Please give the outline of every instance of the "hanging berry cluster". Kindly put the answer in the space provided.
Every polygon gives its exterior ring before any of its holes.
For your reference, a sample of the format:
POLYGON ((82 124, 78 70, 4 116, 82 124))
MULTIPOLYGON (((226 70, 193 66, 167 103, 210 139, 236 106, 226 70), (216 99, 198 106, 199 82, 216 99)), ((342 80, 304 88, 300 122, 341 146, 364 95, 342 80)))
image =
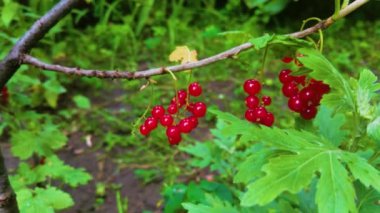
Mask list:
POLYGON ((245 118, 249 121, 255 123, 262 124, 268 126, 272 126, 274 122, 274 116, 270 111, 269 113, 265 107, 270 105, 271 103, 271 98, 268 96, 262 96, 261 99, 258 96, 261 90, 261 85, 259 81, 254 79, 249 79, 247 80, 246 80, 243 86, 244 90, 248 95, 245 100, 245 103, 248 108, 245 113, 245 118))
POLYGON ((303 119, 308 120, 312 119, 316 116, 317 112, 317 108, 320 104, 320 102, 324 94, 329 93, 330 89, 329 85, 326 84, 321 81, 318 81, 312 78, 308 78, 304 75, 300 76, 291 76, 292 71, 288 69, 280 71, 279 78, 280 82, 283 84, 282 88, 282 92, 284 96, 288 97, 288 105, 289 109, 300 114, 303 119))
POLYGON ((170 144, 175 145, 179 144, 182 139, 181 133, 189 133, 198 126, 198 118, 204 117, 208 108, 204 102, 190 102, 190 97, 188 97, 188 93, 190 96, 197 97, 202 94, 202 87, 196 82, 189 84, 188 90, 180 90, 177 92, 177 96, 172 99, 170 104, 167 108, 167 115, 165 112, 165 108, 161 105, 157 105, 153 107, 151 112, 151 116, 146 119, 143 125, 140 126, 140 133, 146 137, 152 130, 156 129, 159 123, 164 127, 166 127, 166 135, 170 144), (189 115, 189 116, 180 119, 181 115, 181 110, 184 106, 189 115), (177 118, 178 122, 174 122, 177 118))

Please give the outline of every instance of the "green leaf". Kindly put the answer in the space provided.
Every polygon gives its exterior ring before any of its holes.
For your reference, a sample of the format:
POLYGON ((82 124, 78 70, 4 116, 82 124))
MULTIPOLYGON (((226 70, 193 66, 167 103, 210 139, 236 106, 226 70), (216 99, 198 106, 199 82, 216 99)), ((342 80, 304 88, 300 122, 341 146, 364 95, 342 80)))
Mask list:
POLYGON ((375 82, 377 82, 377 76, 373 74, 370 70, 366 69, 365 69, 360 72, 356 94, 356 104, 357 102, 359 112, 362 117, 369 119, 373 119, 375 112, 375 107, 371 106, 370 102, 373 97, 380 88, 380 84, 375 82))
POLYGON ((270 41, 274 38, 274 35, 264 34, 266 35, 264 35, 260 37, 251 39, 250 42, 255 46, 253 47, 257 50, 259 50, 267 46, 270 41))
POLYGON ((303 39, 300 39, 285 35, 276 35, 270 42, 270 44, 278 44, 286 46, 303 47, 313 47, 313 44, 310 42, 303 39))
POLYGON ((318 211, 326 213, 345 212, 356 212, 355 201, 355 193, 352 182, 351 182, 347 171, 343 165, 339 162, 338 157, 334 151, 328 151, 320 158, 318 163, 320 168, 321 177, 317 185, 316 200, 318 207, 318 211))
POLYGON ((268 204, 284 191, 288 191, 292 193, 298 192, 309 184, 314 176, 314 174, 317 169, 318 162, 323 155, 322 153, 315 150, 296 155, 282 155, 272 159, 262 168, 266 175, 248 186, 248 190, 241 199, 241 205, 245 206, 262 205, 268 204))
POLYGON ((85 109, 89 109, 91 107, 91 103, 89 99, 86 97, 81 95, 77 95, 73 97, 73 100, 78 108, 85 109))
POLYGON ((345 161, 349 168, 353 176, 357 179, 367 187, 371 186, 380 192, 380 171, 375 168, 369 164, 366 160, 353 153, 345 152, 343 156, 344 161, 345 161))
POLYGON ((43 200, 43 202, 47 205, 48 205, 57 210, 59 210, 67 208, 73 205, 74 203, 70 195, 54 187, 50 186, 50 187, 44 189, 40 188, 36 188, 35 190, 36 196, 37 198, 43 200))
POLYGON ((44 96, 48 103, 52 108, 56 108, 59 95, 67 91, 66 90, 56 79, 51 79, 43 83, 43 88, 45 89, 44 94, 44 96))
POLYGON ((17 14, 19 6, 20 5, 15 2, 9 1, 11 2, 5 3, 5 4, 1 11, 1 18, 3 23, 5 27, 9 27, 10 24, 13 19, 17 18, 17 14))
POLYGON ((378 117, 370 123, 368 124, 367 129, 367 134, 374 139, 378 141, 380 141, 380 117, 378 117))
POLYGON ((212 157, 210 149, 208 143, 195 143, 194 145, 190 145, 185 147, 180 147, 180 150, 190 154, 198 158, 193 159, 190 161, 190 165, 197 167, 203 168, 207 166, 211 163, 212 157))
POLYGON ((332 89, 329 94, 325 95, 322 102, 334 108, 334 109, 339 108, 340 110, 357 111, 353 94, 349 84, 338 70, 319 52, 314 49, 302 48, 297 51, 304 56, 296 58, 306 67, 310 69, 314 72, 309 73, 309 77, 310 76, 318 80, 322 80, 329 85, 332 89))
POLYGON ((48 123, 43 125, 41 131, 22 130, 12 133, 11 140, 12 145, 11 150, 13 154, 21 159, 26 159, 32 156, 33 153, 37 153, 41 156, 47 156, 53 153, 53 151, 58 149, 65 145, 67 139, 65 135, 59 130, 57 126, 48 123))
POLYGON ((199 204, 187 203, 182 203, 182 206, 190 213, 239 213, 238 209, 234 208, 229 202, 223 201, 217 197, 212 195, 206 194, 206 200, 204 204, 203 203, 199 204))
POLYGON ((51 177, 53 178, 62 180, 64 183, 68 184, 73 187, 77 187, 78 185, 82 185, 87 183, 92 177, 86 172, 81 168, 74 168, 70 166, 64 164, 64 162, 60 160, 57 156, 53 155, 46 158, 45 163, 44 165, 41 165, 35 168, 36 171, 45 181, 46 177, 51 177))
POLYGON ((344 124, 345 124, 346 120, 344 115, 342 114, 337 114, 333 115, 333 111, 330 109, 322 105, 319 110, 319 112, 314 120, 314 125, 318 127, 319 131, 319 133, 337 147, 340 145, 347 136, 348 135, 348 131, 344 130, 341 129, 344 124))
POLYGON ((272 152, 266 149, 263 149, 258 151, 251 155, 247 158, 240 164, 239 164, 237 169, 238 171, 234 177, 233 181, 235 182, 233 183, 242 183, 247 184, 255 178, 262 174, 261 168, 267 161, 267 159, 272 152))

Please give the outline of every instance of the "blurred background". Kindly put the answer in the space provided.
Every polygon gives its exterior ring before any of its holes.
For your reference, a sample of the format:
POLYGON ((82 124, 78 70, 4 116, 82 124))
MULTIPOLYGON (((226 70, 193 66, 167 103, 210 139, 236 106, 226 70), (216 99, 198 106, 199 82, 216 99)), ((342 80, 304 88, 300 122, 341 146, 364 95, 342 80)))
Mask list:
MULTIPOLYGON (((174 94, 173 80, 170 75, 157 76, 152 78, 156 83, 140 90, 148 81, 144 79, 134 81, 84 78, 39 70, 24 64, 7 85, 9 99, 2 98, 0 124, 1 144, 8 168, 13 176, 12 183, 18 189, 51 184, 58 186, 73 197, 76 205, 62 212, 139 212, 182 212, 181 202, 193 199, 208 190, 218 190, 225 195, 225 183, 218 182, 219 178, 228 176, 229 168, 225 168, 225 162, 230 161, 228 153, 219 152, 217 147, 206 142, 219 137, 214 118, 210 115, 200 121, 200 127, 184 139, 178 147, 169 147, 162 127, 146 138, 139 135, 138 130, 143 114, 150 106, 160 104, 167 105, 174 94), (77 187, 71 187, 59 178, 44 180, 24 181, 22 187, 18 186, 25 172, 18 166, 27 164, 31 170, 52 156, 34 155, 22 158, 12 147, 20 141, 53 141, 61 137, 61 142, 55 153, 66 164, 76 168, 83 168, 93 177, 88 183, 77 187), (218 162, 204 156, 219 153, 218 162), (188 193, 190 189, 194 193, 192 198, 188 193)), ((200 0, 196 1, 176 0, 88 0, 83 2, 61 21, 36 45, 31 54, 47 62, 85 68, 128 70, 140 70, 172 64, 167 58, 176 47, 185 45, 198 52, 198 58, 208 57, 266 33, 273 34, 285 34, 299 30, 303 20, 311 17, 326 18, 334 13, 334 1, 248 0, 200 0)), ((378 52, 380 48, 380 1, 371 1, 361 8, 324 31, 324 54, 340 71, 350 76, 357 76, 358 69, 365 67, 379 74, 380 56, 378 52)), ((194 70, 192 79, 203 86, 204 93, 201 98, 211 108, 219 108, 241 117, 244 113, 244 95, 241 86, 245 79, 255 77, 263 62, 263 51, 250 50, 239 55, 237 59, 224 61, 194 70)), ((0 5, 0 58, 4 58, 20 36, 41 16, 59 1, 49 0, 1 0, 0 5)), ((281 86, 277 78, 278 72, 283 68, 282 57, 295 55, 295 49, 270 46, 265 66, 265 90, 273 98, 272 110, 279 112, 275 125, 282 127, 293 127, 295 123, 292 114, 280 112, 286 108, 286 99, 280 95, 281 86)), ((188 72, 176 74, 180 88, 187 88, 188 72)), ((319 40, 318 35, 312 35, 313 40, 319 40)))

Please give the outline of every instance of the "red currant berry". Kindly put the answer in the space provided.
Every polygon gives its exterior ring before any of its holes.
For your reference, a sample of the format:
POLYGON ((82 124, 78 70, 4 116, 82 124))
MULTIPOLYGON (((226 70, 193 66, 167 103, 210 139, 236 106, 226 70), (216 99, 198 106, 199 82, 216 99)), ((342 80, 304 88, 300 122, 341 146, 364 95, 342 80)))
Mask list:
POLYGON ((184 101, 182 101, 178 99, 178 102, 176 98, 177 97, 173 97, 170 103, 170 105, 174 105, 178 107, 176 108, 179 108, 183 106, 185 104, 186 100, 184 101))
POLYGON ((271 98, 268 96, 263 96, 262 99, 263 105, 267 106, 271 104, 271 98))
POLYGON ((152 130, 156 128, 157 126, 157 120, 153 117, 148 117, 145 121, 144 125, 150 130, 152 130))
POLYGON ((294 60, 293 59, 292 57, 291 57, 286 56, 282 58, 282 61, 285 63, 289 63, 294 60))
POLYGON ((284 84, 282 88, 282 93, 285 95, 283 96, 289 97, 293 97, 291 96, 297 95, 298 91, 299 91, 296 83, 292 82, 287 82, 289 83, 284 84))
POLYGON ((190 131, 193 129, 193 125, 191 121, 189 120, 191 119, 186 118, 184 119, 182 119, 179 123, 179 125, 178 125, 181 131, 181 132, 186 133, 192 132, 190 131))
POLYGON ((201 95, 202 91, 202 88, 199 83, 195 82, 192 83, 188 86, 188 90, 190 95, 196 97, 200 95, 201 95))
POLYGON ((160 119, 160 121, 161 125, 166 126, 167 126, 167 127, 172 125, 173 123, 173 117, 171 115, 167 114, 165 115, 163 115, 160 119))
POLYGON ((195 103, 189 103, 186 107, 187 111, 189 112, 193 112, 195 105, 195 103))
POLYGON ((299 84, 305 85, 306 83, 306 76, 302 75, 303 76, 292 76, 293 80, 294 81, 299 84))
POLYGON ((288 105, 289 109, 290 109, 295 112, 301 112, 303 110, 304 106, 303 102, 302 101, 299 97, 299 96, 295 95, 297 96, 292 96, 288 101, 288 105))
POLYGON ((258 97, 254 96, 248 96, 247 98, 246 96, 245 102, 247 107, 251 109, 258 107, 259 103, 260 102, 258 97))
POLYGON ((159 105, 155 106, 152 109, 151 113, 154 118, 159 119, 165 114, 165 110, 163 106, 159 105))
POLYGON ((170 145, 177 145, 181 142, 182 138, 180 134, 178 137, 168 137, 168 142, 169 140, 170 145))
POLYGON ((167 128, 166 133, 167 137, 170 138, 177 138, 181 136, 181 131, 179 127, 175 126, 171 126, 167 128))
POLYGON ((188 118, 191 124, 193 129, 197 127, 198 125, 198 121, 197 117, 193 116, 189 116, 188 118))
POLYGON ((179 101, 181 105, 185 104, 186 103, 187 93, 185 90, 179 90, 177 94, 178 98, 179 101))
POLYGON ((140 129, 140 133, 145 136, 149 134, 150 130, 144 125, 141 125, 139 131, 140 129))
POLYGON ((267 113, 266 109, 263 107, 258 107, 254 109, 253 108, 253 112, 254 122, 258 122, 258 123, 260 122, 266 117, 267 113))
POLYGON ((167 111, 169 112, 167 113, 173 114, 177 113, 178 109, 176 105, 177 104, 170 104, 168 107, 167 111))
POLYGON ((207 108, 206 104, 202 102, 199 102, 195 103, 193 111, 193 115, 197 117, 202 117, 206 114, 207 108))
POLYGON ((299 96, 302 102, 307 103, 306 105, 309 105, 309 101, 313 106, 316 103, 320 104, 318 103, 320 102, 316 100, 318 99, 316 92, 313 89, 309 87, 305 87, 300 91, 299 96))
POLYGON ((248 109, 247 111, 246 109, 245 116, 246 120, 250 121, 251 122, 255 122, 254 111, 253 109, 248 109))
POLYGON ((246 93, 250 95, 254 95, 260 92, 261 88, 261 86, 260 82, 254 79, 249 79, 245 81, 244 86, 244 90, 246 93))
POLYGON ((269 127, 273 125, 275 119, 273 114, 269 112, 268 112, 265 117, 262 121, 261 123, 264 124, 264 125, 269 127))
POLYGON ((306 120, 310 120, 314 118, 316 116, 317 112, 317 108, 314 106, 310 106, 302 110, 300 114, 302 115, 300 116, 306 120))
POLYGON ((286 69, 285 70, 281 70, 281 72, 279 74, 279 79, 282 84, 284 84, 293 80, 293 77, 290 75, 291 71, 292 70, 286 69))

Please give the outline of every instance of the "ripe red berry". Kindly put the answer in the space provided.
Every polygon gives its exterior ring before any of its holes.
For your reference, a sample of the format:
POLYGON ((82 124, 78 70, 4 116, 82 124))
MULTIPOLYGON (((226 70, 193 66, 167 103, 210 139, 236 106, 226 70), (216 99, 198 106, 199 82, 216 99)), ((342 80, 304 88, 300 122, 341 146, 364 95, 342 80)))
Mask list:
POLYGON ((153 130, 154 129, 157 127, 157 120, 153 117, 148 117, 145 121, 144 125, 149 129, 149 131, 153 130))
POLYGON ((282 93, 287 97, 291 97, 297 94, 299 90, 298 89, 297 84, 294 82, 287 82, 289 83, 285 83, 282 88, 282 93))
POLYGON ((246 120, 250 121, 251 122, 255 122, 254 111, 253 109, 248 109, 247 111, 246 109, 245 116, 246 120))
POLYGON ((186 103, 187 93, 185 90, 179 90, 177 94, 177 95, 180 105, 182 105, 186 103))
POLYGON ((289 82, 293 80, 293 77, 290 75, 291 71, 292 70, 286 69, 285 70, 281 70, 281 72, 279 74, 279 79, 282 84, 289 82))
POLYGON ((302 101, 302 102, 307 103, 310 101, 313 102, 315 100, 317 96, 316 97, 316 92, 310 87, 306 87, 304 88, 300 91, 299 96, 302 101))
POLYGON ((263 124, 269 127, 273 125, 275 119, 273 114, 269 112, 268 112, 265 117, 261 122, 263 124))
POLYGON ((195 103, 189 103, 186 107, 187 111, 189 112, 193 112, 195 105, 195 103))
POLYGON ((159 119, 165 114, 165 110, 163 106, 159 105, 155 106, 152 109, 151 113, 154 118, 159 119))
POLYGON ((188 118, 191 123, 191 124, 193 128, 193 129, 197 127, 198 125, 198 121, 197 117, 193 116, 189 116, 188 118))
POLYGON ((261 86, 260 82, 254 79, 249 79, 247 80, 246 80, 243 87, 244 87, 244 91, 248 94, 250 95, 254 95, 260 92, 261 88, 261 86))
POLYGON ((206 114, 207 108, 206 104, 202 102, 199 102, 195 103, 193 111, 193 115, 197 117, 202 117, 206 114))
POLYGON ((245 102, 247 107, 251 109, 258 107, 259 103, 260 102, 258 97, 250 95, 251 96, 246 97, 245 102))
POLYGON ((286 56, 282 58, 282 61, 285 63, 289 63, 294 60, 293 59, 292 57, 291 57, 286 56))
POLYGON ((262 99, 263 105, 267 106, 271 104, 271 98, 268 96, 263 96, 262 99))
POLYGON ((295 112, 301 112, 303 110, 304 106, 303 102, 302 101, 298 95, 294 95, 296 96, 292 96, 288 101, 288 105, 289 109, 290 109, 295 112))
POLYGON ((177 113, 178 109, 176 105, 177 104, 170 104, 168 107, 167 111, 169 112, 167 113, 173 114, 177 113))
POLYGON ((301 112, 301 117, 305 119, 306 120, 310 120, 314 118, 316 116, 317 112, 317 108, 314 106, 310 106, 306 108, 304 108, 301 112))
POLYGON ((178 125, 181 131, 181 132, 186 133, 192 132, 190 131, 193 129, 193 125, 191 121, 189 120, 191 119, 186 118, 184 119, 182 119, 179 123, 179 125, 178 125))
POLYGON ((168 137, 168 142, 169 140, 170 145, 177 145, 181 142, 182 138, 180 134, 178 137, 168 137))
POLYGON ((254 122, 258 122, 258 123, 260 122, 266 117, 267 113, 266 109, 263 107, 258 107, 254 109, 253 108, 253 112, 254 122))
POLYGON ((167 128, 166 133, 167 137, 170 138, 177 138, 181 136, 181 131, 179 127, 175 126, 171 126, 167 128))
POLYGON ((302 76, 292 76, 293 80, 294 81, 299 84, 305 85, 306 83, 306 76, 304 75, 300 75, 302 76))
POLYGON ((190 95, 196 97, 200 95, 201 95, 202 91, 202 88, 198 82, 194 82, 192 83, 188 86, 188 90, 190 95))
POLYGON ((140 133, 145 136, 149 134, 150 130, 144 125, 141 125, 139 131, 140 129, 140 133))
POLYGON ((161 125, 166 126, 167 126, 167 127, 172 125, 173 123, 173 117, 171 116, 172 115, 167 114, 163 115, 160 119, 160 121, 161 125))

